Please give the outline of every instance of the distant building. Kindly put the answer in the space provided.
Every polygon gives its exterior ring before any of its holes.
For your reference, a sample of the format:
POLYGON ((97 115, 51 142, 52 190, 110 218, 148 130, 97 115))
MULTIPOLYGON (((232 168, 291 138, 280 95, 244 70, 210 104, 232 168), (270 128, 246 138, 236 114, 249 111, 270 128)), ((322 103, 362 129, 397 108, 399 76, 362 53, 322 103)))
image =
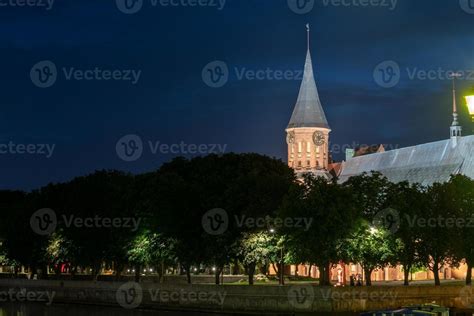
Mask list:
POLYGON ((331 156, 329 150, 329 135, 331 131, 320 100, 314 77, 312 62, 309 46, 309 30, 308 33, 308 47, 304 71, 304 75, 295 107, 289 123, 286 129, 288 149, 288 165, 295 170, 298 175, 309 173, 328 178, 338 177, 340 182, 344 182, 352 176, 358 175, 364 172, 376 171, 380 172, 393 182, 407 181, 424 185, 430 185, 436 182, 447 182, 452 175, 461 174, 474 178, 474 136, 462 137, 462 127, 459 125, 454 85, 453 89, 453 122, 450 128, 450 138, 446 140, 404 148, 386 151, 383 145, 364 146, 346 150, 346 161, 338 163, 331 161, 331 156))
MULTIPOLYGON (((288 149, 288 165, 293 168, 298 176, 309 173, 329 179, 337 178, 340 183, 347 181, 350 177, 359 175, 365 172, 377 171, 381 173, 393 182, 407 181, 424 185, 430 185, 437 182, 445 182, 449 180, 451 175, 462 174, 474 179, 474 136, 462 137, 462 129, 458 122, 455 88, 453 81, 453 122, 450 128, 450 138, 446 140, 393 150, 385 151, 384 145, 366 146, 346 150, 346 161, 340 162, 332 162, 329 150, 329 135, 331 131, 320 100, 314 77, 311 55, 309 47, 309 26, 308 28, 308 47, 304 69, 304 76, 301 84, 297 101, 289 123, 286 129, 288 149)), ((403 279, 403 268, 398 266, 394 268, 387 268, 373 272, 373 280, 398 280, 403 279)), ((342 273, 346 281, 352 273, 363 273, 359 265, 340 265, 333 270, 333 281, 342 273)), ((441 272, 441 278, 465 278, 466 268, 452 269, 445 267, 441 272)), ((309 266, 302 265, 298 267, 291 266, 292 272, 319 277, 316 266, 309 270, 309 266)), ((433 277, 431 272, 419 272, 414 279, 424 279, 433 277)))

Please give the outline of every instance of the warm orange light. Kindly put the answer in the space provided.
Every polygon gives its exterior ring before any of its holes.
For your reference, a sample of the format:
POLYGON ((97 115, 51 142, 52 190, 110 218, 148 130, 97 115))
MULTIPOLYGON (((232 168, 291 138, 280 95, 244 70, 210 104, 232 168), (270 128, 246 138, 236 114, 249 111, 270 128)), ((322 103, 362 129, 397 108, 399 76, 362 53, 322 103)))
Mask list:
POLYGON ((474 116, 474 95, 470 95, 472 96, 467 96, 465 97, 467 102, 468 110, 471 116, 474 116))

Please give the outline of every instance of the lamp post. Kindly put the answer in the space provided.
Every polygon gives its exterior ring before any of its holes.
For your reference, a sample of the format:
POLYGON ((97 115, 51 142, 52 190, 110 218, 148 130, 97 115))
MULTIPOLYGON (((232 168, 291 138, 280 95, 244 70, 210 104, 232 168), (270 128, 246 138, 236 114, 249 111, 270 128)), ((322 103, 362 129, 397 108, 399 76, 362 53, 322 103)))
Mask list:
POLYGON ((473 124, 474 122, 474 95, 470 95, 465 97, 467 104, 468 110, 471 117, 473 124))

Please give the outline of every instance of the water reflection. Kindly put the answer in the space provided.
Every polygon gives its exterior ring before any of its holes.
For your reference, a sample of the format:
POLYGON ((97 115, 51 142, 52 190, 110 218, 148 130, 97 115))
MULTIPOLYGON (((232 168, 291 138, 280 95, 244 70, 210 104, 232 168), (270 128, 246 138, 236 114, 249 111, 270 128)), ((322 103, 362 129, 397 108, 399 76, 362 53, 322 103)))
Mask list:
MULTIPOLYGON (((95 306, 73 305, 57 305, 47 306, 43 304, 38 304, 2 303, 0 306, 0 316, 82 316, 149 316, 153 315, 172 316, 202 316, 209 315, 208 313, 190 312, 178 312, 156 311, 134 310, 128 310, 120 308, 95 306)), ((355 313, 312 313, 312 315, 329 315, 348 316, 359 315, 355 313)), ((225 316, 222 314, 216 314, 212 313, 212 316, 225 316)), ((224 315, 229 316, 229 314, 224 315)))
MULTIPOLYGON (((176 316, 184 316, 199 315, 196 313, 189 313, 153 311, 127 310, 118 308, 91 306, 69 305, 53 305, 48 307, 43 304, 0 304, 0 316, 65 316, 63 315, 72 316, 148 316, 153 315, 176 316)), ((198 314, 202 316, 204 314, 198 314)))

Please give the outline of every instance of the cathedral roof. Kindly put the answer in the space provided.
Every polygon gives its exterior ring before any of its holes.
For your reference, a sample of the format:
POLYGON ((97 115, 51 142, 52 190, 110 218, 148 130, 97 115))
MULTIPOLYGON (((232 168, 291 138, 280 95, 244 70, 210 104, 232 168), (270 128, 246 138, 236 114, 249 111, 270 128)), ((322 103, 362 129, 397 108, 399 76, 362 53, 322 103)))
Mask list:
POLYGON ((462 174, 474 179, 474 136, 468 136, 458 139, 457 144, 451 139, 430 143, 394 150, 352 158, 344 163, 339 179, 340 182, 345 182, 352 176, 359 175, 364 172, 379 171, 392 182, 398 182, 407 181, 411 183, 418 183, 424 185, 430 185, 437 182, 440 183, 448 181, 453 174, 462 174))
POLYGON ((308 48, 304 70, 304 74, 296 104, 291 118, 289 123, 288 128, 309 127, 317 127, 330 129, 320 101, 319 96, 314 77, 311 55, 308 48))

